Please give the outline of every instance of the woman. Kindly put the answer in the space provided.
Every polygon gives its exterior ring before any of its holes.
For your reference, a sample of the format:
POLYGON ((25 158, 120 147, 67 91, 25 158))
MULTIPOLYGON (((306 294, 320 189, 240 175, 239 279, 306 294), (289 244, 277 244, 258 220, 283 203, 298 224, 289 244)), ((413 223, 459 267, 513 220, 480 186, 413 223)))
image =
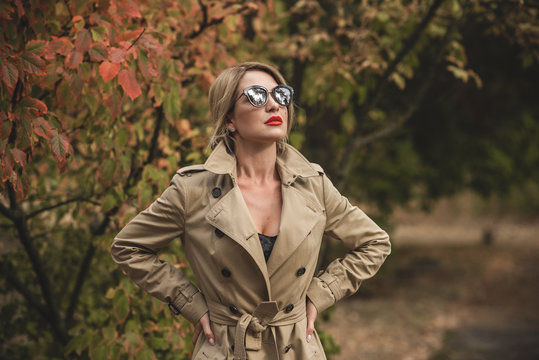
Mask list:
POLYGON ((296 149, 284 143, 293 118, 293 92, 276 69, 265 64, 250 62, 228 68, 217 77, 209 92, 209 101, 215 129, 211 142, 213 150, 205 164, 190 166, 179 170, 164 193, 148 208, 139 214, 117 235, 112 246, 112 256, 132 280, 149 293, 166 302, 174 314, 181 314, 195 325, 193 359, 325 359, 324 351, 313 326, 318 313, 331 306, 338 300, 357 291, 361 281, 374 275, 390 251, 388 235, 363 213, 340 195, 318 165, 309 163, 296 149), (197 282, 198 288, 172 265, 158 259, 156 252, 178 236, 182 241, 184 250, 197 282), (351 250, 344 258, 335 260, 314 278, 314 273, 323 234, 340 239, 351 250))

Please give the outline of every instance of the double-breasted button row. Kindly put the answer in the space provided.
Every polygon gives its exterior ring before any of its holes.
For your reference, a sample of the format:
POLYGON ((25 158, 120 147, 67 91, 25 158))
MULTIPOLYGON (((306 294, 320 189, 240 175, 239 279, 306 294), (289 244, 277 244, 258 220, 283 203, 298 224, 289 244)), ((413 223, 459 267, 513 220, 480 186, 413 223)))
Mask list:
POLYGON ((296 273, 296 276, 299 277, 305 274, 306 270, 305 267, 302 267, 298 269, 296 273))
POLYGON ((229 307, 229 311, 230 310, 232 314, 238 314, 239 312, 238 308, 234 305, 230 305, 229 307))
POLYGON ((289 313, 294 309, 294 305, 292 304, 287 305, 284 309, 285 314, 286 313, 289 313))
POLYGON ((291 348, 292 348, 292 344, 287 345, 284 349, 284 353, 288 353, 291 348))
POLYGON ((215 228, 214 232, 216 236, 220 238, 224 236, 224 234, 220 229, 216 228, 215 228))

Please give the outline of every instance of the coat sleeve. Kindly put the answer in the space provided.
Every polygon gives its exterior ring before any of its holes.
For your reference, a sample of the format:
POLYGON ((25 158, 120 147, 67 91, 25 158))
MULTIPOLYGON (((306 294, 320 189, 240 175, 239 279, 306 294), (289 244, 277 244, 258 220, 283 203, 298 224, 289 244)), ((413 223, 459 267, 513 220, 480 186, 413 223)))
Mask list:
POLYGON ((331 306, 337 301, 356 292, 364 279, 370 278, 376 273, 390 252, 389 236, 359 208, 351 205, 349 201, 338 192, 326 175, 322 175, 323 179, 323 192, 326 215, 326 221, 325 234, 342 241, 349 252, 342 258, 337 259, 332 262, 312 280, 306 295, 320 312, 331 306))
POLYGON ((140 213, 119 232, 112 243, 111 254, 114 261, 120 266, 130 279, 147 292, 164 302, 168 302, 170 310, 176 315, 180 313, 192 323, 196 323, 208 310, 203 294, 187 278, 184 274, 169 263, 158 258, 158 251, 167 245, 170 241, 183 235, 185 222, 186 194, 180 175, 176 175, 161 196, 146 209, 140 213))

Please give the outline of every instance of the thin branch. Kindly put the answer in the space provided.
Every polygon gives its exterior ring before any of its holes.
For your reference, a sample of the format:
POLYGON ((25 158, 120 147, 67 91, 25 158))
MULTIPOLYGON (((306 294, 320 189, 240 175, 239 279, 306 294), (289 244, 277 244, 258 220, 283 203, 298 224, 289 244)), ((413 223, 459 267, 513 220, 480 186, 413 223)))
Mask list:
POLYGON ((435 13, 445 0, 435 0, 430 7, 424 18, 404 43, 402 48, 388 66, 381 79, 378 83, 378 85, 374 92, 373 103, 377 103, 379 97, 381 93, 382 87, 386 84, 388 79, 395 70, 397 66, 403 59, 415 46, 424 30, 434 17, 435 13))
POLYGON ((144 33, 146 29, 147 28, 143 28, 142 32, 138 35, 138 36, 131 44, 128 48, 127 50, 131 49, 142 36, 144 33))
POLYGON ((54 209, 73 202, 88 202, 95 205, 100 205, 97 203, 87 198, 81 197, 77 197, 75 198, 69 199, 56 204, 50 205, 39 209, 32 212, 26 216, 26 219, 29 219, 33 217, 38 215, 43 212, 54 209))

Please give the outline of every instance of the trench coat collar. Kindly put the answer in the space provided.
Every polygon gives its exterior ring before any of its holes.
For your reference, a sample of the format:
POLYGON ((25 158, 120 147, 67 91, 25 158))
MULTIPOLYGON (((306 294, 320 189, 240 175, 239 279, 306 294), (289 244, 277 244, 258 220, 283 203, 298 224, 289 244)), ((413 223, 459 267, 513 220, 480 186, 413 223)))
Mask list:
MULTIPOLYGON (((306 177, 317 176, 319 173, 303 155, 292 146, 285 144, 283 151, 277 154, 277 169, 281 178, 281 182, 286 185, 290 185, 295 181, 297 177, 306 177)), ((236 176, 236 160, 235 155, 228 152, 223 142, 220 142, 210 155, 204 165, 205 170, 218 174, 230 174, 235 180, 236 176)))

